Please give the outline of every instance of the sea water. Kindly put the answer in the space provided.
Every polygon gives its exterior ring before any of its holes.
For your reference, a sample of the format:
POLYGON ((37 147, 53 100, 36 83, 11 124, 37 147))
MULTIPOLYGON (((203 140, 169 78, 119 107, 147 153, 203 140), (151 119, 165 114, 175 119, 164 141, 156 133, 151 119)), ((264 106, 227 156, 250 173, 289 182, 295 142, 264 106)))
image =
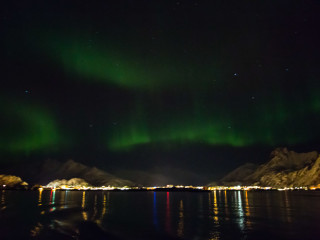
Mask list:
POLYGON ((320 191, 223 191, 201 192, 152 192, 77 191, 24 191, 2 190, 0 194, 0 239, 158 239, 181 239, 208 240, 231 239, 320 239, 320 191))

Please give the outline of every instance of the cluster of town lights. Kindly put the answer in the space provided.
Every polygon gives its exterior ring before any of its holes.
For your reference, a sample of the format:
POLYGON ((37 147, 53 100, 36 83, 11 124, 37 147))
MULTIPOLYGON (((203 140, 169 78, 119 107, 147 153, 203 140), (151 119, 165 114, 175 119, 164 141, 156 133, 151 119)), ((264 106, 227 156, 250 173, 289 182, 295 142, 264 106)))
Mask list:
POLYGON ((260 190, 277 190, 281 191, 292 190, 313 190, 320 189, 320 185, 307 187, 293 187, 275 188, 271 187, 253 186, 214 186, 210 187, 202 186, 195 186, 173 185, 160 186, 144 187, 132 187, 126 186, 122 187, 108 186, 95 187, 87 186, 72 186, 63 185, 59 186, 44 186, 39 189, 46 190, 147 190, 151 191, 164 189, 181 190, 185 189, 186 190, 201 190, 208 191, 235 190, 239 191, 260 190))
POLYGON ((49 190, 53 189, 68 190, 148 190, 167 189, 179 189, 208 190, 208 187, 200 186, 191 186, 175 185, 177 186, 171 185, 162 186, 142 187, 133 187, 125 186, 121 187, 111 186, 103 186, 99 187, 85 186, 75 186, 62 185, 58 186, 42 186, 41 189, 49 190))

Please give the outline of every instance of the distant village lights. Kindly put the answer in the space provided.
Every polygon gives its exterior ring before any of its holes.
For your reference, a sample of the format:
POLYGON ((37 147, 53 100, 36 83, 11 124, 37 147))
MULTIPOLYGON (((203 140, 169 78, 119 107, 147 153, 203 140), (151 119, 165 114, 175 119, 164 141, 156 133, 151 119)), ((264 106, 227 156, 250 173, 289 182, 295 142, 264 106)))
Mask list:
POLYGON ((59 190, 80 190, 84 191, 89 190, 100 190, 106 191, 119 190, 123 191, 134 190, 144 190, 149 191, 166 190, 170 190, 174 191, 175 190, 179 191, 184 190, 189 191, 187 190, 196 191, 224 191, 228 190, 235 191, 239 191, 262 190, 276 190, 280 191, 295 190, 313 190, 320 189, 320 185, 308 187, 291 187, 277 188, 261 186, 214 186, 210 187, 202 186, 198 186, 186 185, 188 186, 180 185, 170 185, 162 186, 140 187, 136 187, 122 186, 124 187, 108 186, 95 187, 89 186, 74 186, 62 185, 60 186, 44 186, 39 188, 39 191, 46 190, 50 190, 54 191, 59 190))

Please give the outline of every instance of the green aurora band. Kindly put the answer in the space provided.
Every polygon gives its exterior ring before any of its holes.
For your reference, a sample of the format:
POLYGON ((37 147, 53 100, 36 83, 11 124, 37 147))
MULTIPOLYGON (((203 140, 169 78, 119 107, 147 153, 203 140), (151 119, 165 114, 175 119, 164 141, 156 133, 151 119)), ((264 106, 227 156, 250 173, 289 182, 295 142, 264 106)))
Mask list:
MULTIPOLYGON (((84 37, 72 38, 59 36, 46 41, 50 47, 46 51, 49 56, 54 59, 70 74, 86 80, 99 82, 109 85, 117 85, 142 96, 136 104, 136 108, 121 116, 122 123, 106 130, 108 149, 113 150, 125 150, 137 146, 146 144, 171 142, 176 143, 192 142, 239 147, 261 144, 273 146, 281 144, 289 145, 308 140, 308 136, 312 136, 313 125, 308 123, 308 119, 320 111, 320 103, 316 88, 309 90, 313 93, 310 99, 306 99, 302 96, 284 96, 277 87, 267 86, 265 90, 266 94, 253 103, 245 103, 243 99, 238 101, 243 105, 236 103, 243 95, 237 93, 237 87, 244 87, 234 79, 221 81, 213 87, 212 80, 220 77, 216 70, 218 66, 212 59, 198 69, 188 72, 184 66, 192 66, 194 62, 184 59, 180 62, 169 56, 163 57, 156 61, 152 58, 143 59, 139 53, 136 57, 128 51, 119 50, 110 43, 86 42, 84 37), (173 91, 178 95, 187 95, 190 101, 182 107, 178 105, 175 110, 168 111, 165 103, 166 91, 173 91), (212 96, 218 95, 220 91, 224 92, 224 97, 214 102, 212 96), (155 92, 160 94, 158 101, 153 97, 149 97, 155 92), (233 90, 226 90, 224 84, 233 85, 233 90), (301 121, 306 122, 306 126, 297 125, 301 121), (160 102, 158 105, 151 102, 160 102), (202 106, 210 106, 209 109, 202 106), (159 118, 153 116, 164 116, 159 118)), ((37 142, 34 138, 26 148, 32 148, 38 146, 37 142)), ((247 84, 243 92, 254 92, 251 85, 247 84)), ((54 129, 44 127, 41 132, 52 132, 54 129)), ((42 142, 49 145, 52 141, 43 137, 42 142)), ((250 93, 246 95, 250 99, 250 93)))
POLYGON ((5 108, 3 106, 2 117, 3 125, 8 126, 3 129, 0 140, 1 151, 17 154, 23 153, 28 154, 32 152, 46 150, 54 150, 57 146, 61 144, 61 140, 57 125, 54 120, 53 116, 46 110, 40 107, 20 102, 7 104, 5 108))
POLYGON ((207 83, 212 81, 212 79, 217 77, 217 65, 211 58, 204 64, 201 70, 201 75, 206 76, 200 81, 194 82, 194 77, 200 75, 193 69, 185 70, 185 65, 193 65, 198 64, 196 59, 182 59, 172 54, 168 56, 163 53, 156 57, 149 53, 141 57, 141 53, 133 46, 127 46, 126 51, 123 47, 117 47, 117 45, 107 38, 103 43, 101 40, 86 40, 90 37, 78 36, 65 36, 57 35, 50 37, 38 37, 46 43, 43 50, 50 57, 60 64, 68 74, 75 75, 81 79, 85 78, 88 81, 92 81, 115 85, 133 90, 152 91, 177 87, 182 88, 192 88, 196 85, 199 89, 200 86, 206 87, 207 83))
MULTIPOLYGON (((167 141, 171 144, 176 143, 203 143, 218 146, 226 146, 241 147, 262 144, 272 146, 276 146, 280 144, 292 145, 303 141, 307 141, 313 130, 313 125, 302 126, 297 124, 302 121, 307 122, 310 115, 298 109, 291 108, 279 100, 267 101, 259 105, 259 110, 256 110, 256 106, 246 109, 242 109, 237 113, 233 113, 226 110, 217 108, 212 110, 202 109, 197 106, 193 109, 182 112, 175 113, 172 111, 164 117, 156 119, 149 117, 153 115, 152 110, 148 109, 141 110, 143 105, 140 101, 140 111, 135 111, 128 117, 129 121, 114 127, 112 131, 112 136, 108 141, 109 149, 118 151, 125 150, 129 150, 136 146, 156 143, 166 145, 167 141)), ((157 113, 156 115, 165 115, 165 113, 157 113)), ((146 98, 146 102, 150 101, 146 98)))

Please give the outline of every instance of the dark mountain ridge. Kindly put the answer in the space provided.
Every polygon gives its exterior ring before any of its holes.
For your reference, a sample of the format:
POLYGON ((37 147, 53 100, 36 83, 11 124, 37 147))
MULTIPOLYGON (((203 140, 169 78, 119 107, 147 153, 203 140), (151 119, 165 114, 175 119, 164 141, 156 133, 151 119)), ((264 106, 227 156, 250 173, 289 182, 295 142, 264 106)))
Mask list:
POLYGON ((65 162, 61 162, 57 160, 48 159, 43 162, 19 166, 13 169, 9 169, 4 172, 8 173, 13 174, 21 177, 27 181, 33 184, 38 184, 45 185, 54 180, 59 179, 64 179, 79 178, 83 179, 91 185, 96 186, 131 186, 136 185, 131 181, 114 176, 114 175, 102 170, 95 167, 91 167, 77 162, 73 160, 68 160, 65 162))
POLYGON ((304 153, 299 153, 292 151, 290 151, 286 148, 278 148, 270 153, 270 159, 267 163, 256 166, 252 164, 246 164, 234 170, 219 181, 219 184, 224 185, 255 185, 275 187, 291 187, 310 186, 320 184, 320 162, 319 153, 315 151, 304 153))

